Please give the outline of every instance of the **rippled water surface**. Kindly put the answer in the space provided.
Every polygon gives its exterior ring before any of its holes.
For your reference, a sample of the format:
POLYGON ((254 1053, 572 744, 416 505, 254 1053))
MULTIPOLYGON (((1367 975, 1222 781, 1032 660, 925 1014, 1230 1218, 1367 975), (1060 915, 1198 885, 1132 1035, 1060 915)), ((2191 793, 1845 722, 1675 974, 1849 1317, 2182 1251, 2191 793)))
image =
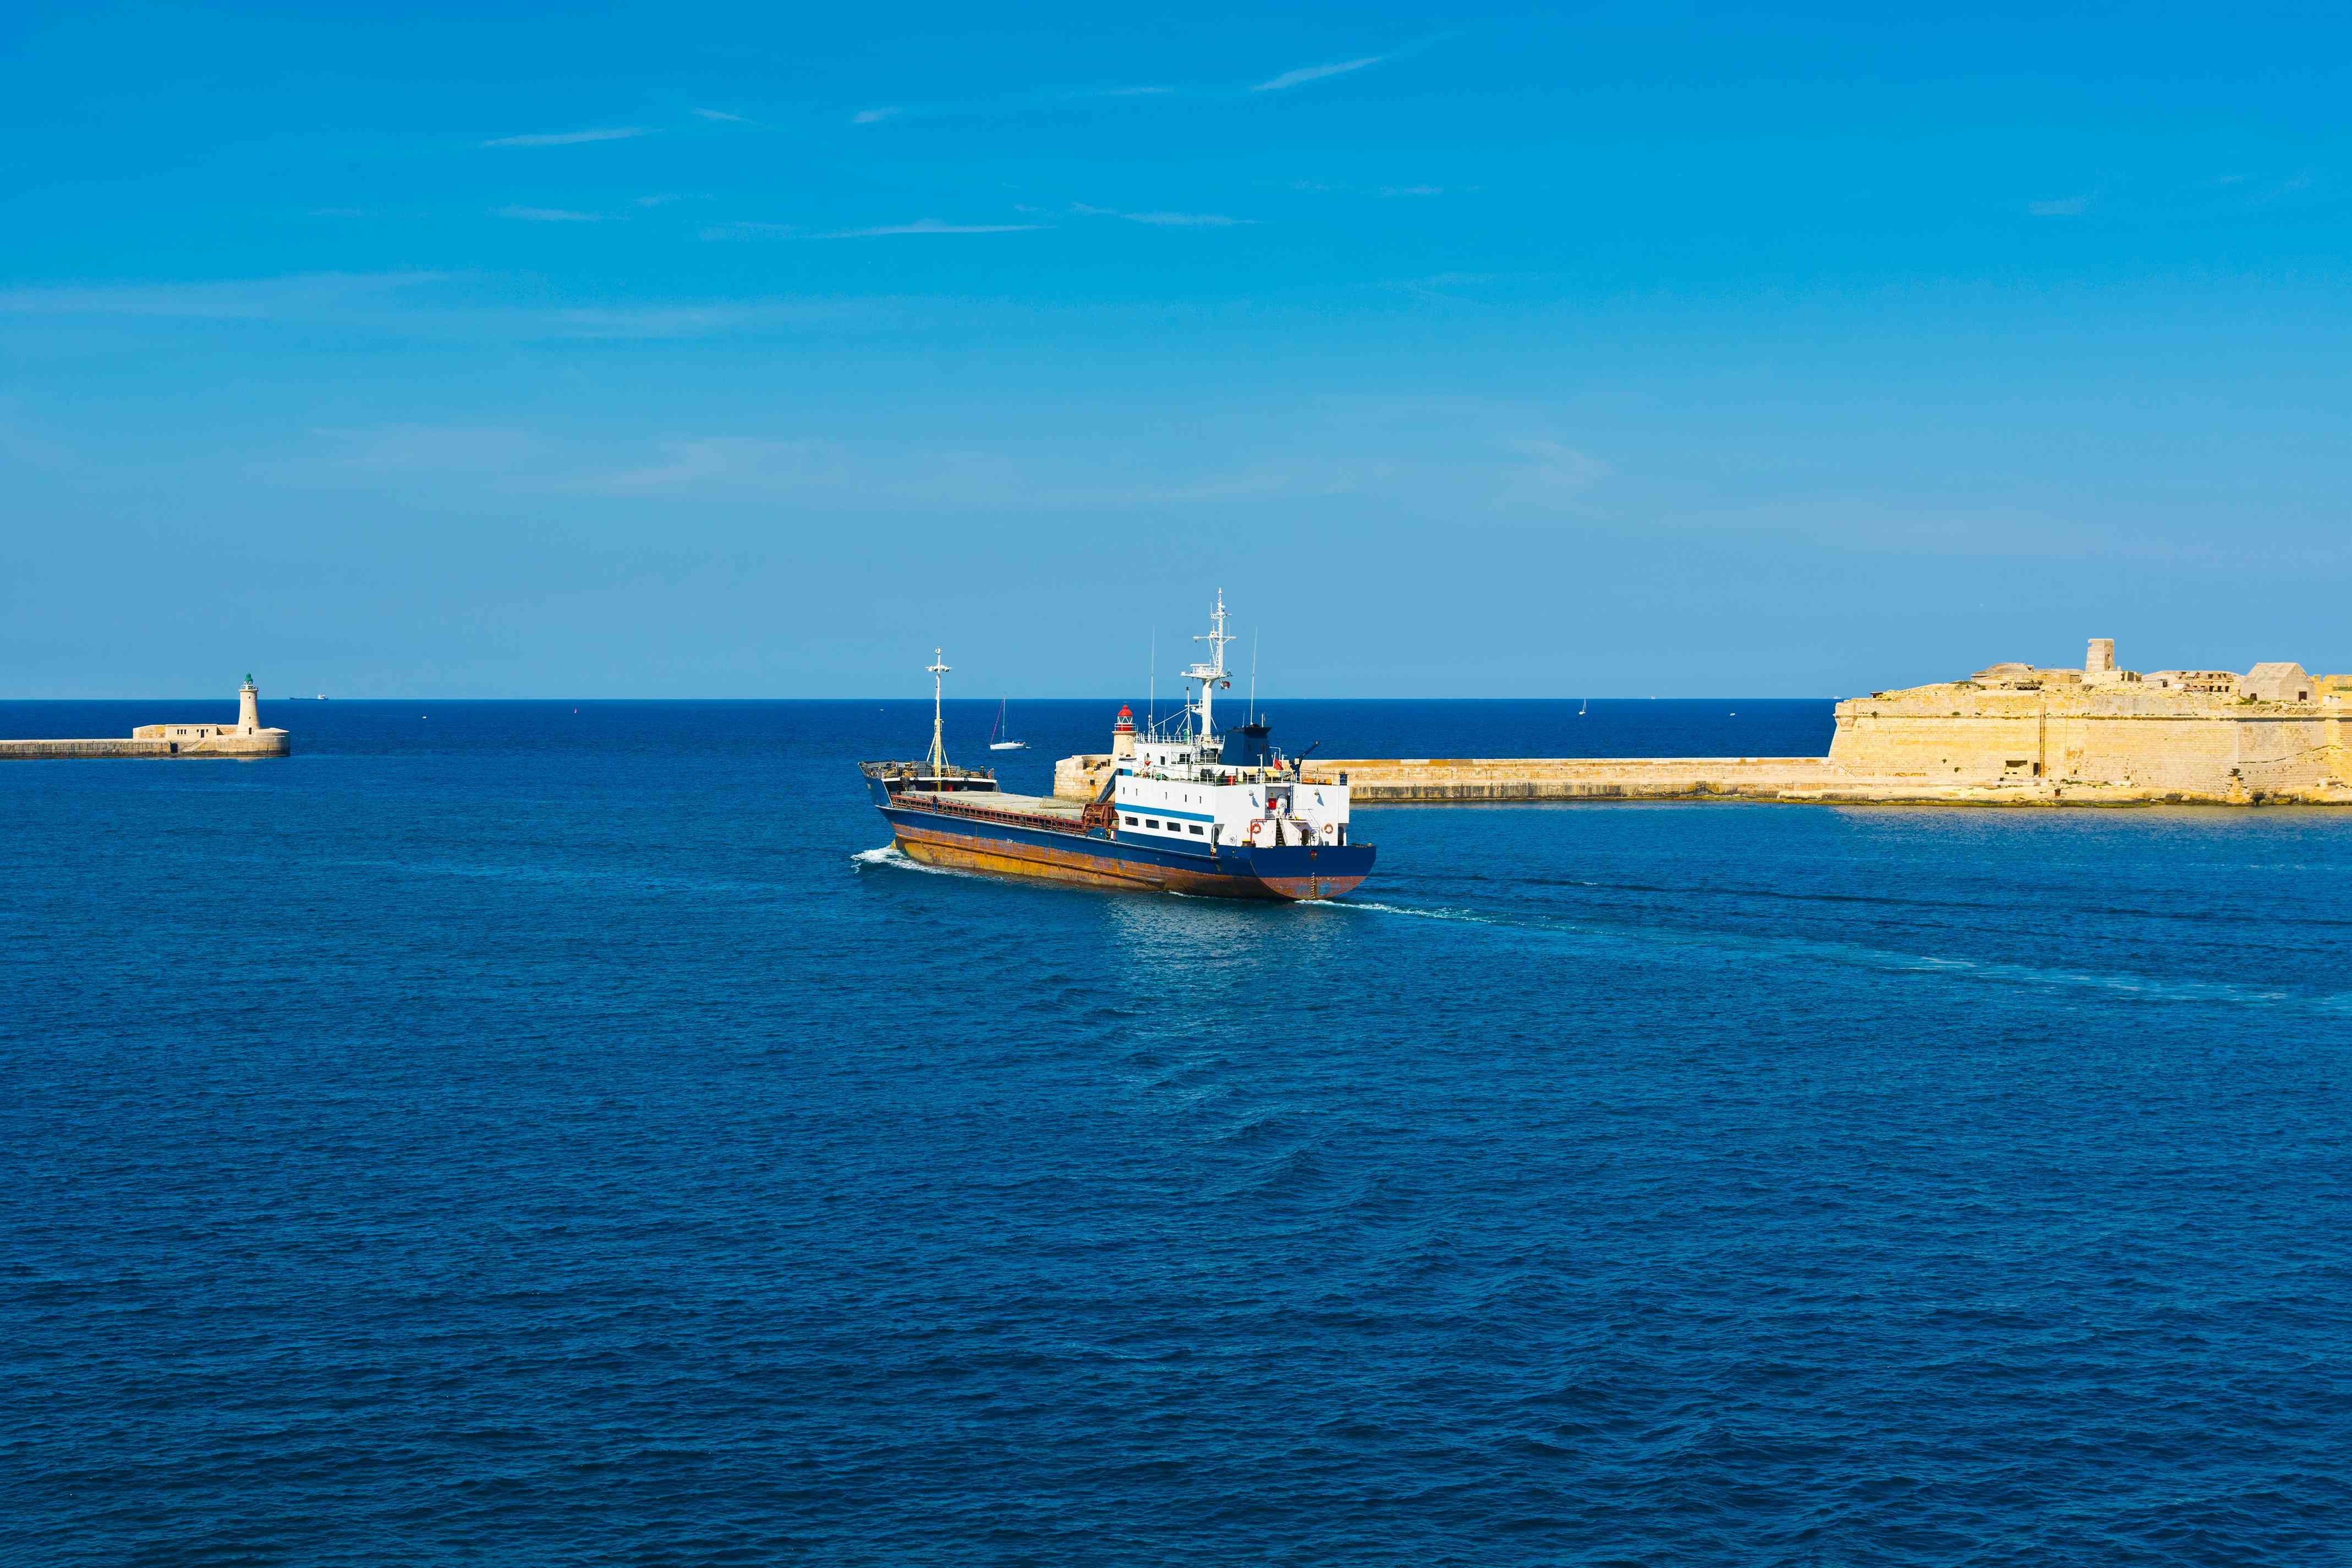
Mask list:
MULTIPOLYGON (((921 870, 892 856, 851 764, 922 750, 929 710, 917 704, 265 704, 299 749, 287 763, 0 763, 0 1561, 32 1563, 2335 1563, 2352 1557, 2351 814, 1596 806, 1366 811, 1380 869, 1348 904, 1286 908, 1036 888, 921 870)), ((1335 755, 1820 752, 1826 703, 1277 706, 1277 738, 1335 755)), ((1062 752, 1102 747, 1111 704, 1031 704, 1007 782, 1036 788, 1062 752)), ((0 732, 110 734, 209 704, 0 704, 0 732)), ((950 744, 972 761, 993 705, 956 710, 950 744)))

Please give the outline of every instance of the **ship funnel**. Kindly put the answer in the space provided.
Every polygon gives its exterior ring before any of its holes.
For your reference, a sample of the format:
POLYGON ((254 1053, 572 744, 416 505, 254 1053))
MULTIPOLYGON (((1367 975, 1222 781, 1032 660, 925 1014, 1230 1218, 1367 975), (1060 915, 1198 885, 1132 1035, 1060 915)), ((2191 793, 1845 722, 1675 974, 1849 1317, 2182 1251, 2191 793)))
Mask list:
POLYGON ((1252 721, 1232 732, 1231 739, 1239 745, 1239 755, 1227 759, 1245 767, 1271 767, 1270 727, 1260 718, 1253 716, 1252 721))

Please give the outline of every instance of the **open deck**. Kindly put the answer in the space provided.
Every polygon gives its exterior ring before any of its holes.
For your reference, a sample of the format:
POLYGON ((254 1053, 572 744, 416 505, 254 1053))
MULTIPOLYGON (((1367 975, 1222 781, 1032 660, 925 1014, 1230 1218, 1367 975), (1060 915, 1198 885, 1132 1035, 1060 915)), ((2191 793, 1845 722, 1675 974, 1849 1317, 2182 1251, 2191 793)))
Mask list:
POLYGON ((1098 820, 1089 821, 1089 807, 1086 803, 998 791, 908 791, 898 792, 891 798, 893 805, 931 811, 945 815, 1072 833, 1110 825, 1110 809, 1105 805, 1096 815, 1098 820))

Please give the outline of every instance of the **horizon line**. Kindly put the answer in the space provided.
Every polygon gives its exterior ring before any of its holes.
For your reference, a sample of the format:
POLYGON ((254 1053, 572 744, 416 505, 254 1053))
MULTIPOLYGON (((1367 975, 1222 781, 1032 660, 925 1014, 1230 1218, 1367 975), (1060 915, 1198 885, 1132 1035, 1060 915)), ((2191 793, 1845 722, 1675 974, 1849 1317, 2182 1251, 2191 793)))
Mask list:
MULTIPOLYGON (((530 696, 467 697, 413 694, 373 697, 294 696, 261 698, 264 703, 308 703, 324 700, 358 703, 625 702, 798 702, 814 703, 920 702, 919 695, 877 695, 820 697, 748 696, 530 696)), ((1844 694, 1795 696, 1623 694, 1579 694, 1572 695, 1517 696, 1337 697, 1297 695, 1261 701, 1329 701, 1381 703, 1444 702, 1696 701, 1813 701, 1843 700, 1844 694)), ((225 700, 217 696, 180 697, 0 697, 0 702, 194 702, 225 700)), ((1132 702, 1131 696, 1029 696, 1024 702, 1132 702)), ((985 697, 961 697, 944 701, 985 705, 985 697)))

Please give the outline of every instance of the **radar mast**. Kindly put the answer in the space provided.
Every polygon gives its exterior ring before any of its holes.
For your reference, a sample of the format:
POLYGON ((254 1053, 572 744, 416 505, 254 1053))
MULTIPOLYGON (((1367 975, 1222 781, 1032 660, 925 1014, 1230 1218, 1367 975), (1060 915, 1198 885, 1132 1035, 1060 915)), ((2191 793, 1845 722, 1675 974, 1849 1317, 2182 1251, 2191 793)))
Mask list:
POLYGON ((935 647, 934 663, 926 669, 934 675, 934 733, 927 763, 931 777, 935 780, 944 779, 948 766, 943 745, 942 677, 951 668, 944 664, 942 649, 935 647))
POLYGON ((1220 587, 1217 593, 1213 616, 1213 631, 1194 637, 1192 640, 1210 643, 1212 649, 1212 659, 1196 662, 1182 673, 1185 679, 1199 682, 1199 695, 1190 710, 1198 717, 1200 740, 1205 745, 1217 740, 1213 718, 1213 692, 1231 684, 1224 667, 1224 646, 1235 638, 1226 632, 1227 615, 1220 587))

